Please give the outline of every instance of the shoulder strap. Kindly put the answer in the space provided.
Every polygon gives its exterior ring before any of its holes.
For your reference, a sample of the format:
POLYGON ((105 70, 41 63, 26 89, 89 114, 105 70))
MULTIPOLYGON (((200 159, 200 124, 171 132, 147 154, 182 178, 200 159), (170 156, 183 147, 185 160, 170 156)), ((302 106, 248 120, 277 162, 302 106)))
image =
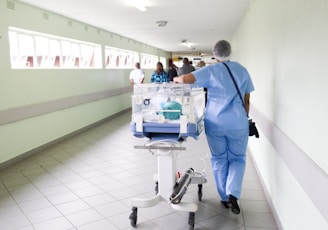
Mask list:
POLYGON ((248 116, 244 102, 244 100, 239 89, 235 80, 230 69, 226 63, 222 62, 222 64, 226 67, 233 82, 235 87, 242 102, 242 103, 247 115, 248 116))

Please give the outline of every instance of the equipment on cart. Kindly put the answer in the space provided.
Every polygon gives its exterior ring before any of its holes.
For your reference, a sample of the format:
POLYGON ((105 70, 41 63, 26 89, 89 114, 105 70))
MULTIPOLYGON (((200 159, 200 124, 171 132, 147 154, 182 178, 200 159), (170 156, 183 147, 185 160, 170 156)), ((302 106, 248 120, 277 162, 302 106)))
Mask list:
POLYGON ((180 179, 176 178, 177 170, 177 153, 187 148, 181 146, 182 142, 190 136, 197 139, 204 129, 203 117, 204 119, 205 101, 204 92, 202 88, 195 88, 189 84, 144 84, 134 85, 134 92, 132 96, 132 114, 131 129, 134 135, 141 138, 146 137, 150 139, 143 145, 134 147, 138 149, 146 149, 158 157, 158 172, 155 190, 156 194, 153 198, 147 199, 140 199, 136 198, 130 199, 130 205, 132 208, 132 212, 129 218, 133 227, 136 227, 137 221, 137 213, 138 207, 151 207, 156 205, 161 201, 166 201, 172 204, 170 206, 176 210, 189 212, 189 222, 190 229, 194 229, 195 213, 199 207, 193 203, 181 202, 189 184, 198 184, 198 198, 201 202, 202 194, 202 184, 207 182, 205 172, 199 173, 190 168, 186 171, 180 179))
POLYGON ((170 202, 174 204, 179 204, 185 193, 194 175, 194 171, 191 167, 190 169, 188 169, 178 182, 174 186, 172 195, 170 197, 170 202))

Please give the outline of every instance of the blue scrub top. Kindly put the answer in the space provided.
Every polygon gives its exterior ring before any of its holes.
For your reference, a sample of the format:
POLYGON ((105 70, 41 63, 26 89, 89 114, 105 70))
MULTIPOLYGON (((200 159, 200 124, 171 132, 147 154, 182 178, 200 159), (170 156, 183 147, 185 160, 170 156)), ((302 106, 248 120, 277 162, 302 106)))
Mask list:
MULTIPOLYGON (((248 129, 248 120, 247 115, 237 91, 227 69, 222 63, 216 63, 199 69, 193 72, 196 79, 197 86, 207 88, 208 98, 205 115, 205 127, 207 132, 212 131, 238 130, 243 129, 248 129)), ((254 87, 248 71, 243 66, 236 62, 225 62, 229 67, 243 97, 247 93, 254 91, 254 87)))

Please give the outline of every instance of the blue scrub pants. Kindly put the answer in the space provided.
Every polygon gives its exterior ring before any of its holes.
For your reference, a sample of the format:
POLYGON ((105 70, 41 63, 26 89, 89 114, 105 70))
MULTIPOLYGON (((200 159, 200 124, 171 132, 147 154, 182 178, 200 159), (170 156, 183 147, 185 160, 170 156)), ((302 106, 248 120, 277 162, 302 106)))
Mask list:
POLYGON ((247 147, 249 130, 246 129, 241 130, 206 132, 207 139, 210 150, 212 155, 211 160, 212 168, 218 192, 220 196, 223 201, 229 201, 229 195, 233 195, 238 199, 240 199, 243 178, 245 170, 246 162, 246 149, 247 147))

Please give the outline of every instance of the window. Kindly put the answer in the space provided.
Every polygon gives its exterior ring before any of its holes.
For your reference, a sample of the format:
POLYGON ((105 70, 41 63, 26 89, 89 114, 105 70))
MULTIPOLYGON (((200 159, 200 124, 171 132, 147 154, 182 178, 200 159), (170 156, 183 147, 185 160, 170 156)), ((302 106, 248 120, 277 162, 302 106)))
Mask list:
POLYGON ((166 58, 164 57, 160 57, 160 62, 163 64, 163 68, 166 69, 167 65, 166 67, 167 63, 166 58))
POLYGON ((139 55, 137 52, 111 47, 106 46, 105 49, 105 67, 108 68, 133 68, 136 62, 139 62, 139 55))
POLYGON ((140 63, 142 68, 149 69, 155 69, 156 67, 156 65, 158 61, 158 56, 147 54, 142 53, 141 56, 141 63, 140 63))
POLYGON ((56 36, 9 27, 9 41, 10 45, 11 67, 15 69, 30 68, 47 68, 51 69, 60 68, 102 68, 102 64, 101 45, 56 36))

